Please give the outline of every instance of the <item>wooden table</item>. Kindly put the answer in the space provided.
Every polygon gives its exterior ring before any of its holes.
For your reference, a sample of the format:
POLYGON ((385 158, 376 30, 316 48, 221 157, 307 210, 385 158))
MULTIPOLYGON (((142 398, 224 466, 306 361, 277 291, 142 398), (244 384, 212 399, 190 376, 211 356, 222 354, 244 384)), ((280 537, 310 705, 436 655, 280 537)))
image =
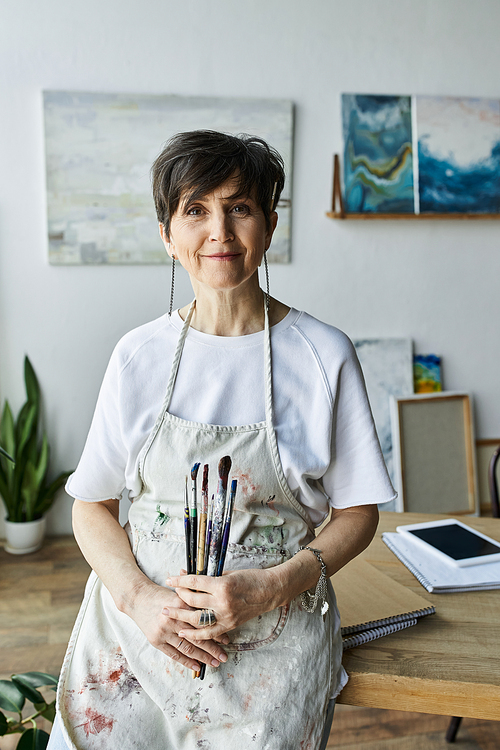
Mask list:
MULTIPOLYGON (((381 512, 377 535, 362 556, 379 570, 419 594, 435 606, 436 614, 423 618, 415 626, 348 651, 344 655, 343 663, 350 677, 349 682, 338 698, 339 703, 360 706, 495 720, 500 720, 500 590, 451 594, 429 594, 381 540, 382 531, 395 531, 397 525, 434 520, 447 517, 442 515, 381 512)), ((460 519, 474 528, 500 541, 500 519, 467 517, 460 519)))

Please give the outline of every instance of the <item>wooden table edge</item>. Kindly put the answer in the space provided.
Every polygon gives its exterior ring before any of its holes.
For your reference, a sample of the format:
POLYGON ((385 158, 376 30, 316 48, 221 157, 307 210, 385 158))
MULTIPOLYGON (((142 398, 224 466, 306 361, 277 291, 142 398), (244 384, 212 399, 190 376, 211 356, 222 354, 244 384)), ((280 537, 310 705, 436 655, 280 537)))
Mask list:
POLYGON ((422 713, 459 716, 479 719, 500 720, 500 686, 481 683, 456 683, 449 681, 390 675, 350 672, 349 681, 338 697, 337 703, 365 707, 411 711, 422 713))

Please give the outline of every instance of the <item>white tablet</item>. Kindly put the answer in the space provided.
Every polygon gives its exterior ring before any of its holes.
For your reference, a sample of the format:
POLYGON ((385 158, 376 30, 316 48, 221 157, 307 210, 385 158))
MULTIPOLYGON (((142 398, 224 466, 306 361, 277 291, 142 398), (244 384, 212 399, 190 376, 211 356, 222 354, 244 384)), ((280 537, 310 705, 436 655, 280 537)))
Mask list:
POLYGON ((421 549, 432 550, 447 561, 457 566, 461 567, 500 561, 500 543, 490 538, 455 519, 451 518, 444 520, 399 526, 396 530, 405 536, 412 538, 421 549))

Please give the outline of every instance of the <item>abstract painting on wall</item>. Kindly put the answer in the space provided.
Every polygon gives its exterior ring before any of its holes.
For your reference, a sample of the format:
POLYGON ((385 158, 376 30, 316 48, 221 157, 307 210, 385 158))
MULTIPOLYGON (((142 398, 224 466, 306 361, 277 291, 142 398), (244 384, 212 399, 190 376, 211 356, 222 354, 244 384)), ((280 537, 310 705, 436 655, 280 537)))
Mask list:
POLYGON ((496 213, 500 211, 500 99, 416 96, 416 116, 418 139, 418 172, 420 212, 496 213))
MULTIPOLYGON (((411 339, 387 338, 389 339, 362 339, 353 341, 363 372, 372 411, 381 447, 391 480, 395 480, 390 408, 390 396, 408 396, 413 394, 413 348, 411 339)), ((384 505, 384 510, 393 510, 389 503, 384 505)))
POLYGON ((346 212, 402 213, 414 213, 411 100, 411 96, 399 96, 342 94, 342 106, 344 145, 344 203, 346 212))
POLYGON ((446 97, 442 96, 403 96, 342 94, 342 109, 344 148, 344 208, 347 213, 414 214, 500 214, 500 99, 446 97))
POLYGON ((149 178, 150 166, 168 139, 178 132, 199 129, 210 129, 235 134, 244 132, 262 137, 279 151, 285 162, 287 177, 285 188, 278 205, 279 221, 268 256, 270 261, 287 263, 290 259, 291 193, 292 169, 293 111, 291 102, 282 100, 217 98, 46 91, 43 96, 44 102, 49 252, 51 264, 162 264, 170 261, 159 237, 149 178))

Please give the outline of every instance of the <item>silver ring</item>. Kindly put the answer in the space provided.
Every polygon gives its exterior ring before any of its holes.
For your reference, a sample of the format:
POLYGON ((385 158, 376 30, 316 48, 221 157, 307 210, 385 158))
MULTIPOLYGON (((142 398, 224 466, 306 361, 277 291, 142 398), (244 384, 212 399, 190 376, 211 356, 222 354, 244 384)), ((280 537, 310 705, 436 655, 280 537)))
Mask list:
POLYGON ((199 617, 198 627, 207 627, 217 624, 217 619, 215 613, 212 609, 202 609, 200 613, 200 619, 199 617))
POLYGON ((177 650, 179 650, 184 640, 184 638, 181 638, 181 639, 177 647, 177 650))

